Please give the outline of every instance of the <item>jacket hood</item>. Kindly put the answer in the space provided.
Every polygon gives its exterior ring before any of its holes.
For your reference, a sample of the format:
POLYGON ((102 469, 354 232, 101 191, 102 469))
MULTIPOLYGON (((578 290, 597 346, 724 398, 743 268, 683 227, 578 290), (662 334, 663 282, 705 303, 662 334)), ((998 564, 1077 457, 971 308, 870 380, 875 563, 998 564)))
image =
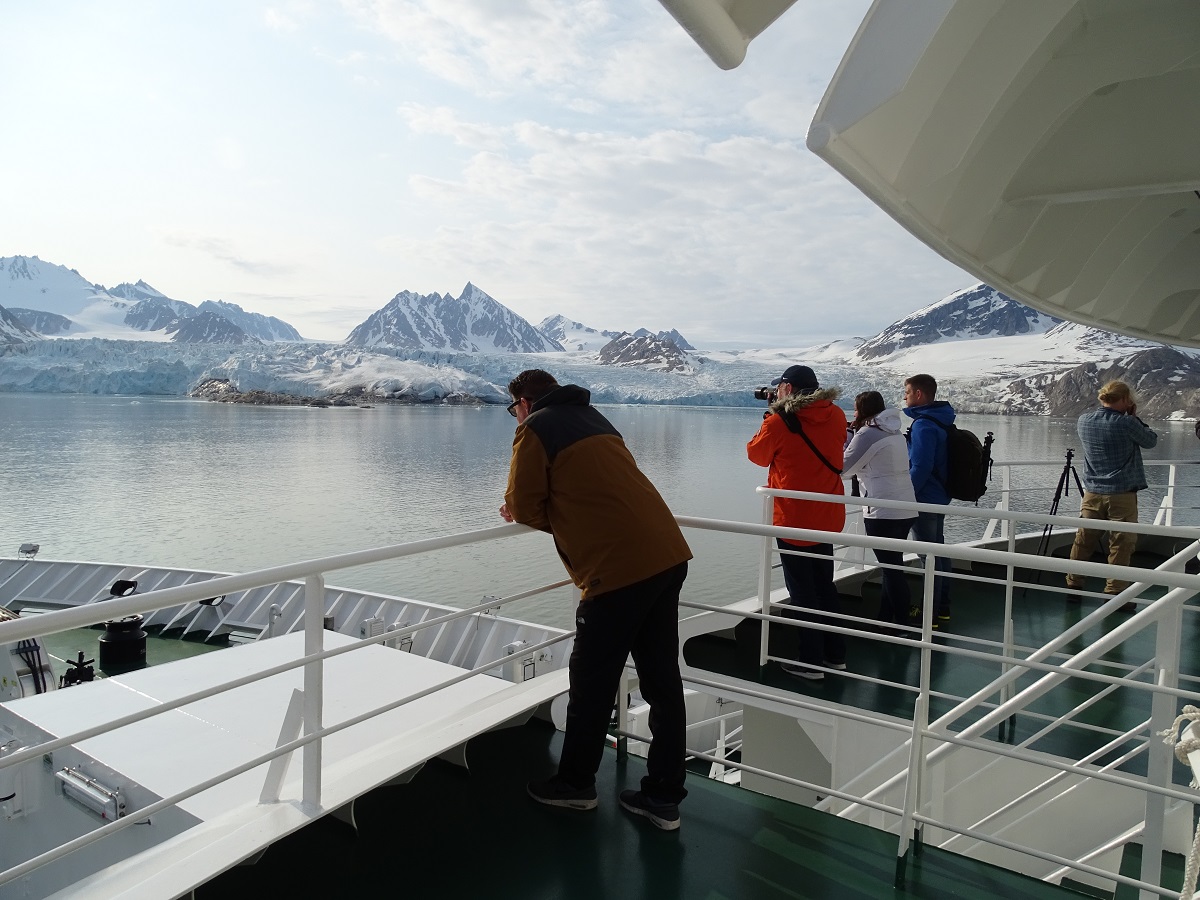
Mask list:
POLYGON ((927 416, 937 420, 943 424, 950 425, 955 421, 955 411, 948 401, 935 401, 926 405, 911 407, 905 407, 903 411, 905 415, 915 419, 919 416, 927 416))
POLYGON ((794 393, 785 398, 780 399, 770 405, 770 411, 777 413, 798 413, 803 409, 819 401, 833 401, 842 394, 839 388, 832 387, 830 388, 820 388, 810 393, 802 394, 794 393))
POLYGON ((872 423, 877 426, 880 430, 888 434, 897 434, 901 432, 902 428, 902 422, 899 409, 893 408, 887 408, 868 421, 868 425, 872 423))
POLYGON ((581 405, 586 406, 590 404, 590 391, 577 385, 570 384, 560 386, 547 393, 533 404, 532 413, 553 405, 581 405))

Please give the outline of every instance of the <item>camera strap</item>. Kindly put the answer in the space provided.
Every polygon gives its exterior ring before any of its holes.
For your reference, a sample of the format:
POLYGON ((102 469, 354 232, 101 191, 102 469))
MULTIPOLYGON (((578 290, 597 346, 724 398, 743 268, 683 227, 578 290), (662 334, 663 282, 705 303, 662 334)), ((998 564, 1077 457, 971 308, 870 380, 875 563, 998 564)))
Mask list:
POLYGON ((804 431, 799 417, 791 411, 778 413, 790 431, 801 436, 812 452, 826 467, 839 476, 842 474, 842 469, 834 466, 829 461, 818 449, 804 431))

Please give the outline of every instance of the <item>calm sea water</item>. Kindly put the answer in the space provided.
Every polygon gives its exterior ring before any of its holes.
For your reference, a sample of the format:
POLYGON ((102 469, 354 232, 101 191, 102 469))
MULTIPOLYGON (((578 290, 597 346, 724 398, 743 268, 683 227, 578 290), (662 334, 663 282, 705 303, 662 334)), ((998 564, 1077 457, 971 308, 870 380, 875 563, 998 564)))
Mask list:
MULTIPOLYGON (((187 400, 57 395, 0 394, 0 492, 0 555, 14 555, 21 542, 40 543, 40 558, 103 561, 236 572, 498 524, 515 422, 502 408, 399 406, 340 409, 252 407, 187 400)), ((765 480, 765 471, 746 461, 744 447, 761 420, 761 409, 614 406, 603 408, 676 514, 758 522, 763 505, 753 489, 765 480)), ((330 583, 459 606, 477 603, 484 595, 506 596, 565 577, 548 535, 523 536, 330 575, 330 583)), ((1020 507, 1048 513, 1066 448, 1076 446, 1073 420, 963 416, 963 426, 995 433, 997 459, 1048 459, 1051 467, 1020 472, 1020 507)), ((688 531, 695 556, 684 597, 706 603, 729 602, 757 591, 757 543, 752 539, 688 531)), ((571 620, 571 595, 564 589, 508 606, 506 614, 565 627, 571 620)), ((1191 423, 1152 423, 1163 439, 1148 457, 1190 459, 1200 456, 1191 423)), ((1162 495, 1153 488, 1142 501, 1143 515, 1162 495)), ((1072 514, 1079 504, 1073 489, 1060 511, 1072 514)))

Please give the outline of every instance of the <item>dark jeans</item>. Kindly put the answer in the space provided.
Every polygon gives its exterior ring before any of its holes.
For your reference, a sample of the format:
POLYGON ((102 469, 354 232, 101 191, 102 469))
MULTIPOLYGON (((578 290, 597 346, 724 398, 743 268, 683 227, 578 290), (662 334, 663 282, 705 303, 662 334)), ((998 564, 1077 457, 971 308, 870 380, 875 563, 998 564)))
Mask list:
MULTIPOLYGON (((834 586, 834 564, 832 556, 832 545, 827 543, 808 546, 797 546, 777 538, 779 549, 818 554, 814 557, 780 554, 786 588, 790 596, 789 604, 797 609, 788 616, 801 621, 814 621, 817 617, 802 611, 807 609, 840 614, 840 599, 834 586)), ((845 639, 842 635, 800 627, 784 626, 798 633, 798 658, 801 663, 819 665, 826 662, 840 664, 846 661, 845 639)), ((822 616, 820 622, 840 625, 845 623, 822 616)))
MULTIPOLYGON (((879 614, 879 619, 883 622, 897 624, 908 624, 911 598, 908 582, 905 574, 902 570, 886 568, 882 570, 882 590, 879 614)), ((890 518, 863 518, 864 528, 868 536, 896 539, 905 539, 915 522, 915 518, 894 519, 890 518)), ((888 566, 903 566, 903 552, 873 548, 878 563, 888 566)))
POLYGON ((576 636, 569 662, 570 686, 565 733, 557 775, 575 788, 592 786, 602 759, 609 722, 625 662, 631 654, 639 677, 641 693, 650 706, 649 725, 652 737, 647 759, 647 774, 641 781, 641 791, 657 800, 676 803, 685 798, 686 717, 682 683, 678 663, 678 600, 687 572, 686 562, 639 582, 583 601, 576 609, 576 636))
MULTIPOLYGON (((919 512, 911 528, 912 539, 926 542, 944 544, 944 525, 945 515, 925 512, 919 512)), ((950 610, 949 591, 949 579, 939 575, 935 577, 934 596, 934 614, 939 615, 949 615, 950 610)), ((948 557, 938 556, 935 561, 935 572, 951 572, 951 562, 948 557)))

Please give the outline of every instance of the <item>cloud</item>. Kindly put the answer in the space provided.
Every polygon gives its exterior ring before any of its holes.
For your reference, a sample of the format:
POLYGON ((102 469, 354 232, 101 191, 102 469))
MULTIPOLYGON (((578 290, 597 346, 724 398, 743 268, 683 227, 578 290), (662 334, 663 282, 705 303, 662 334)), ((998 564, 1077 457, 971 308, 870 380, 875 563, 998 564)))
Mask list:
POLYGON ((118 281, 141 272, 172 297, 249 296, 248 308, 287 319, 301 308, 313 337, 342 336, 401 289, 456 293, 470 279, 532 322, 556 312, 599 328, 674 327, 697 339, 800 345, 817 336, 871 333, 970 280, 922 246, 804 148, 810 116, 870 0, 807 0, 755 40, 745 63, 731 73, 718 70, 658 4, 594 0, 274 0, 250 15, 236 3, 147 19, 119 8, 61 28, 32 4, 0 59, 23 89, 5 97, 23 138, 0 147, 0 159, 24 176, 8 185, 7 200, 23 216, 0 224, 0 238, 118 281), (88 54, 97 36, 127 53, 88 54), (122 140, 79 141, 79 134, 122 135, 122 140))
POLYGON ((345 7, 362 26, 378 32, 414 58, 429 72, 450 83, 484 94, 509 91, 519 86, 559 84, 581 69, 588 58, 588 40, 610 20, 607 4, 599 0, 578 0, 568 3, 551 0, 457 0, 452 4, 439 0, 346 0, 345 7))
POLYGON ((276 278, 287 277, 295 274, 295 267, 290 265, 281 265, 269 262, 247 258, 238 252, 233 243, 225 239, 190 235, 176 233, 165 235, 163 239, 167 244, 177 247, 196 251, 235 268, 244 273, 265 278, 276 278))
POLYGON ((404 103, 396 110, 412 131, 419 134, 448 136, 458 145, 475 149, 501 150, 506 145, 508 129, 474 123, 464 122, 456 111, 448 107, 428 107, 413 103, 404 103))
POLYGON ((311 0, 292 0, 288 2, 267 7, 262 14, 263 22, 269 30, 279 32, 297 32, 312 19, 316 12, 316 4, 311 0))
POLYGON ((895 239, 894 225, 795 141, 736 135, 717 139, 691 131, 660 131, 644 135, 571 131, 523 121, 512 128, 510 145, 502 152, 478 152, 456 178, 414 177, 412 187, 431 221, 445 223, 424 233, 390 234, 381 244, 412 265, 463 273, 531 320, 559 311, 599 328, 684 327, 699 309, 721 306, 723 317, 711 316, 713 337, 740 334, 841 335, 883 326, 877 307, 891 300, 879 286, 879 271, 901 271, 914 242, 895 239))

